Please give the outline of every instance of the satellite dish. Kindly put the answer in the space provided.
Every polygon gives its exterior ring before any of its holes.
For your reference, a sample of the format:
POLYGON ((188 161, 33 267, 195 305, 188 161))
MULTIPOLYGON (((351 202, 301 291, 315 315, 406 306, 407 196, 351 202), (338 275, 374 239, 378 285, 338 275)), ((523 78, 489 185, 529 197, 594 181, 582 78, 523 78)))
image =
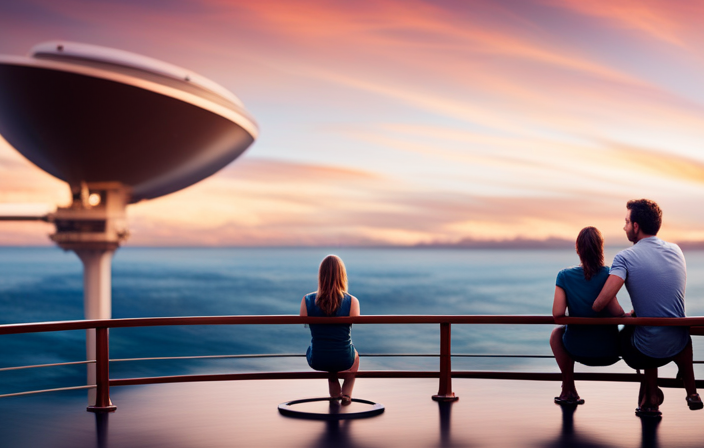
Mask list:
MULTIPOLYGON (((257 125, 237 97, 219 85, 190 71, 150 58, 118 50, 70 42, 47 42, 34 47, 29 57, 0 56, 0 134, 17 150, 40 168, 69 184, 73 195, 73 204, 41 217, 16 212, 0 219, 42 219, 55 223, 56 231, 51 237, 62 249, 75 251, 84 265, 84 310, 86 319, 111 319, 111 256, 128 234, 125 210, 128 204, 165 195, 187 187, 213 174, 237 158, 253 143, 258 133, 257 125)), ((95 359, 95 332, 87 330, 87 359, 95 359)), ((95 365, 88 364, 88 384, 95 384, 95 365)), ((113 411, 112 406, 88 408, 93 411, 113 411)), ((95 392, 90 391, 89 402, 95 403, 95 392)))
POLYGON ((74 192, 79 191, 82 183, 117 182, 127 187, 130 203, 162 196, 184 188, 213 174, 243 153, 257 137, 258 127, 239 99, 218 84, 185 69, 150 58, 119 50, 70 42, 48 42, 34 46, 29 57, 0 56, 0 133, 15 148, 38 167, 69 184, 74 192))

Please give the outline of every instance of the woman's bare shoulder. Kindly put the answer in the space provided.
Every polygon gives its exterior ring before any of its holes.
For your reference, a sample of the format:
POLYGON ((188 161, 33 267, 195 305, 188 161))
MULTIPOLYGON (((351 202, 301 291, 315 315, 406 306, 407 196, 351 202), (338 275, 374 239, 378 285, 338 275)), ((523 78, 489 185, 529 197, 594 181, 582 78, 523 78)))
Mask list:
POLYGON ((350 296, 351 297, 350 312, 350 316, 357 316, 361 315, 361 309, 359 301, 356 297, 352 296, 350 296))

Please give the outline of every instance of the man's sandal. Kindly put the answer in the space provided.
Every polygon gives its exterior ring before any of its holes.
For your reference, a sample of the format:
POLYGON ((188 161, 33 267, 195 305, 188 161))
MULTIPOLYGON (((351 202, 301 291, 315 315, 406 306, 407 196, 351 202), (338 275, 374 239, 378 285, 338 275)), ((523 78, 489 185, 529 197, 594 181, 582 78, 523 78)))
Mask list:
POLYGON ((575 406, 585 404, 585 400, 578 397, 571 397, 565 398, 555 397, 553 402, 559 405, 571 406, 575 406))
POLYGON ((686 401, 688 406, 691 410, 698 410, 704 408, 704 404, 701 399, 699 395, 700 394, 693 394, 686 397, 686 401))
POLYGON ((652 418, 655 417, 659 417, 663 414, 659 410, 657 406, 652 407, 648 406, 643 406, 636 408, 635 412, 636 416, 643 417, 648 417, 652 418))

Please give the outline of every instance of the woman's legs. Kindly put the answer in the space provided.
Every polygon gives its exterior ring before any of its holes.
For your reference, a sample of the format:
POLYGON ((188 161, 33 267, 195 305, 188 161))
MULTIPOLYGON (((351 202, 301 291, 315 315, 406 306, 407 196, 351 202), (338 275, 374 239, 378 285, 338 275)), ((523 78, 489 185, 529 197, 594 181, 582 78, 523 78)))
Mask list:
POLYGON ((344 380, 341 392, 342 396, 346 396, 351 397, 355 381, 356 374, 358 370, 359 366, 359 356, 355 348, 355 359, 353 365, 348 370, 338 373, 344 380))
POLYGON ((356 373, 359 367, 359 355, 355 349, 355 359, 352 366, 348 370, 337 372, 329 372, 328 381, 330 397, 339 398, 346 395, 346 396, 351 397, 352 391, 354 386, 356 373), (341 377, 344 381, 341 388, 338 378, 341 377))
POLYGON ((340 398, 341 394, 341 388, 338 379, 337 372, 329 372, 328 379, 329 391, 330 397, 335 398, 340 398))
POLYGON ((559 398, 564 399, 575 398, 579 398, 574 380, 574 361, 566 350, 562 340, 565 330, 565 326, 561 326, 554 329, 550 338, 550 344, 557 363, 562 373, 562 391, 559 398))

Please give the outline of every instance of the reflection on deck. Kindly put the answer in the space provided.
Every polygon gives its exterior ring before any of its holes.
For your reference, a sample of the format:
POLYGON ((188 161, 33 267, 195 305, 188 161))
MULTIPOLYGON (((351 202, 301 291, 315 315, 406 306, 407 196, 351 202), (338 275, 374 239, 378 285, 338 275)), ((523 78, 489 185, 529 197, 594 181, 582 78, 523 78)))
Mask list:
POLYGON ((368 419, 333 422, 300 420, 281 416, 277 409, 278 403, 299 398, 324 396, 327 386, 325 380, 236 381, 135 386, 114 389, 112 397, 120 406, 114 414, 93 414, 84 411, 85 392, 59 392, 39 397, 13 397, 0 401, 2 446, 15 447, 41 446, 47 447, 252 447, 457 447, 700 447, 704 438, 704 411, 691 412, 686 406, 682 389, 666 388, 662 421, 641 419, 634 415, 638 383, 578 382, 578 389, 587 403, 574 409, 564 409, 552 403, 552 398, 559 393, 559 382, 470 379, 456 379, 453 383, 459 402, 437 403, 429 395, 437 385, 437 379, 387 379, 361 378, 355 388, 355 396, 383 403, 387 409, 382 415, 368 419))

